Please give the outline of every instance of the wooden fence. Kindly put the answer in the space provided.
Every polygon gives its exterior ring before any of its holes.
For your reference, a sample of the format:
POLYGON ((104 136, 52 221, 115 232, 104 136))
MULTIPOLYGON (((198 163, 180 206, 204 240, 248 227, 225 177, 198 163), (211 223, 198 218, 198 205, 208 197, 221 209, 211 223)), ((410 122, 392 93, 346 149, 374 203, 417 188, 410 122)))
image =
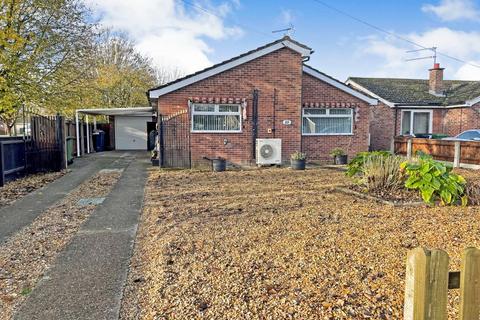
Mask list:
POLYGON ((448 289, 460 289, 460 302, 459 319, 464 320, 477 320, 480 316, 480 250, 472 247, 465 249, 462 258, 460 271, 449 272, 449 256, 445 251, 436 249, 430 250, 420 247, 409 251, 407 258, 404 311, 404 320, 446 320, 448 317, 447 313, 448 289))
POLYGON ((412 138, 404 137, 396 137, 394 141, 394 150, 396 154, 401 154, 410 157, 420 151, 431 155, 434 159, 453 162, 456 167, 460 166, 462 164, 480 165, 480 142, 474 141, 455 141, 435 139, 412 138))

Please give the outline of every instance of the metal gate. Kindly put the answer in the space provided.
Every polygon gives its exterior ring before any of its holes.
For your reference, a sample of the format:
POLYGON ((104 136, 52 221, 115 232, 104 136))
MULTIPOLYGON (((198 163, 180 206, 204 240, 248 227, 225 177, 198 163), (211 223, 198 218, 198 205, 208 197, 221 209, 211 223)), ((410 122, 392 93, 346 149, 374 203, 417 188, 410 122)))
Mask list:
POLYGON ((63 145, 62 141, 64 126, 61 116, 52 116, 30 115, 29 127, 25 133, 26 135, 25 144, 26 164, 28 172, 55 171, 61 170, 62 166, 62 161, 63 145))
POLYGON ((160 116, 159 127, 160 166, 170 168, 191 168, 190 139, 190 134, 189 119, 187 109, 173 115, 167 116, 160 116))

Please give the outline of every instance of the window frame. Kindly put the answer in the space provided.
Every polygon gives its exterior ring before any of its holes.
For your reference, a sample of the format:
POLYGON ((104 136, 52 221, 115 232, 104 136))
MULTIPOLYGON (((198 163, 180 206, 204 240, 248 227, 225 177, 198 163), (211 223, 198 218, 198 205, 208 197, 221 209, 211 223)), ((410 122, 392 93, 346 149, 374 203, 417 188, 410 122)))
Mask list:
POLYGON ((433 110, 431 109, 401 109, 400 126, 399 131, 399 135, 407 135, 402 132, 403 128, 404 116, 404 112, 411 112, 410 119, 409 134, 407 134, 411 136, 415 134, 411 131, 413 131, 414 115, 416 113, 429 113, 428 130, 429 131, 423 134, 432 134, 433 130, 433 110))
POLYGON ((235 103, 222 103, 218 104, 208 103, 191 103, 191 121, 190 132, 193 133, 242 133, 243 124, 242 109, 242 105, 235 103), (212 115, 216 116, 221 115, 230 116, 234 115, 235 116, 239 116, 239 130, 200 130, 194 129, 194 115, 212 115), (238 106, 238 112, 220 112, 219 109, 220 106, 238 106), (214 112, 208 111, 195 111, 195 106, 201 106, 206 105, 214 106, 215 110, 214 112))
POLYGON ((302 126, 301 128, 302 136, 349 136, 354 135, 354 108, 323 108, 302 108, 302 116, 301 120, 302 126), (312 118, 350 118, 351 125, 349 133, 304 133, 304 117, 312 118), (346 110, 350 110, 350 114, 348 115, 341 114, 337 115, 331 115, 329 110, 339 110, 337 109, 346 110), (305 110, 322 110, 326 110, 326 114, 305 115, 305 110))

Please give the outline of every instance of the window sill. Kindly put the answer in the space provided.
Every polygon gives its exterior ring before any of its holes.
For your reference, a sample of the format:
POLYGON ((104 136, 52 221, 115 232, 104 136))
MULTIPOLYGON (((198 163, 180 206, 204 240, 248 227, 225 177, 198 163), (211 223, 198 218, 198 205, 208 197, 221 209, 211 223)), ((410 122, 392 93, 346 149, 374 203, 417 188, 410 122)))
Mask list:
POLYGON ((302 133, 302 136, 353 136, 356 134, 350 133, 333 133, 329 134, 313 133, 310 134, 306 133, 302 133))
POLYGON ((238 134, 243 132, 241 131, 230 131, 226 130, 228 131, 190 131, 190 133, 195 134, 238 134))

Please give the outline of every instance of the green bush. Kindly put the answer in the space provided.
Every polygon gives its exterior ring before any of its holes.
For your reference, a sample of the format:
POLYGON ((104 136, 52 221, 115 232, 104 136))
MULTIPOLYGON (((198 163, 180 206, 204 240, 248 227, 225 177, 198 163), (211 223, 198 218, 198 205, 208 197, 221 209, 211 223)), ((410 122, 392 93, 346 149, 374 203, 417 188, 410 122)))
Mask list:
POLYGON ((383 154, 377 154, 366 157, 362 170, 362 174, 359 183, 364 186, 365 186, 368 191, 373 191, 382 193, 387 192, 391 193, 403 188, 405 179, 404 178, 403 170, 401 170, 400 166, 406 158, 394 155, 386 156, 383 154))
POLYGON ((374 151, 372 152, 361 152, 356 155, 350 162, 347 167, 346 175, 350 177, 352 177, 356 175, 360 175, 362 174, 364 169, 364 165, 367 159, 374 156, 385 157, 391 156, 391 153, 387 151, 374 151))
POLYGON ((408 177, 405 183, 405 187, 411 189, 418 190, 424 202, 428 204, 432 204, 439 199, 442 205, 449 205, 461 203, 463 205, 467 205, 467 197, 464 193, 466 183, 465 179, 461 176, 452 172, 452 167, 435 160, 430 156, 421 153, 415 163, 406 161, 401 164, 401 168, 404 169, 408 177))

